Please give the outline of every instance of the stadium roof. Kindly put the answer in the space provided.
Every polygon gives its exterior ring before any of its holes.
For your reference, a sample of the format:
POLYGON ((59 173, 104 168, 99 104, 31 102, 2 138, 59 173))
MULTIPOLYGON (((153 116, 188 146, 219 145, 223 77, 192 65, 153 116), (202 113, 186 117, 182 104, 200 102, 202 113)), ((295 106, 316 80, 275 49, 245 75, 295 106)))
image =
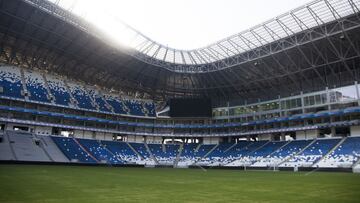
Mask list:
POLYGON ((197 72, 215 71, 239 64, 242 60, 236 60, 237 56, 295 34, 312 28, 347 16, 358 12, 360 7, 360 1, 354 0, 345 1, 333 0, 316 0, 306 5, 302 6, 282 15, 276 17, 261 24, 201 48, 190 50, 182 50, 169 47, 153 40, 124 22, 115 25, 118 26, 123 26, 122 32, 127 32, 122 36, 126 36, 124 40, 131 42, 127 45, 136 50, 132 55, 141 60, 149 64, 163 67, 173 71, 190 73, 197 72), (228 58, 232 58, 238 62, 229 62, 228 58))
POLYGON ((326 87, 343 86, 359 80, 360 48, 360 19, 359 14, 360 0, 322 0, 316 1, 240 33, 203 48, 189 51, 176 50, 161 45, 130 27, 126 29, 135 34, 134 49, 117 46, 100 30, 81 18, 46 0, 0 0, 0 59, 11 63, 43 69, 81 80, 91 84, 132 92, 146 92, 155 97, 164 98, 178 96, 203 96, 226 101, 236 99, 242 100, 275 98, 279 96, 322 89, 326 87))

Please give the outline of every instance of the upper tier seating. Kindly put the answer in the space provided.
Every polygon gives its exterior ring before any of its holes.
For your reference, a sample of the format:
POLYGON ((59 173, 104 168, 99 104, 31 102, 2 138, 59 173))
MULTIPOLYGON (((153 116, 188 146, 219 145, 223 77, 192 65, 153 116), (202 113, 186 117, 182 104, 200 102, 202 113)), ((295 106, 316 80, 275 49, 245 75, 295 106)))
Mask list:
POLYGON ((360 158, 360 137, 347 137, 345 141, 341 144, 333 151, 329 154, 322 160, 317 164, 321 167, 350 167, 357 162, 360 158))
POLYGON ((101 142, 104 146, 105 147, 118 157, 119 157, 119 159, 126 163, 133 164, 142 164, 142 159, 129 147, 127 143, 123 142, 109 141, 101 141, 101 142))
POLYGON ((290 167, 299 167, 303 166, 308 167, 313 165, 317 162, 332 149, 338 144, 341 139, 319 139, 307 147, 304 151, 299 154, 296 155, 284 163, 279 166, 290 167))
POLYGON ((122 114, 127 114, 127 112, 125 111, 123 102, 119 99, 115 97, 109 95, 105 95, 106 100, 109 104, 110 105, 113 107, 115 113, 122 114))
POLYGON ((0 87, 2 87, 4 92, 0 92, 0 95, 3 96, 18 98, 24 98, 23 94, 22 96, 23 86, 21 80, 21 74, 19 69, 15 67, 11 66, 0 65, 0 87))
POLYGON ((30 70, 24 70, 24 75, 21 74, 20 68, 12 66, 0 65, 0 88, 4 91, 0 91, 0 95, 7 98, 26 99, 23 93, 26 89, 29 94, 29 100, 37 102, 42 102, 50 104, 53 103, 60 105, 67 106, 75 107, 76 105, 80 108, 90 110, 98 110, 104 112, 122 114, 127 115, 156 117, 155 106, 154 102, 148 101, 121 99, 116 96, 112 96, 94 89, 87 90, 83 85, 73 82, 66 83, 64 80, 56 76, 42 73, 38 71, 30 70), (71 96, 73 96, 74 101, 71 101, 71 96), (25 87, 22 86, 24 82, 25 87))
POLYGON ((98 106, 100 111, 109 112, 111 112, 111 109, 108 108, 104 99, 97 90, 91 89, 88 90, 89 94, 93 99, 98 106))
POLYGON ((100 141, 88 139, 77 139, 80 144, 85 148, 88 153, 89 153, 99 161, 103 163, 115 164, 122 164, 123 162, 117 156, 107 149, 101 145, 100 146, 100 141))
POLYGON ((52 137, 53 140, 60 149, 67 157, 70 161, 75 162, 94 163, 94 164, 98 162, 94 159, 85 151, 78 145, 74 139, 75 138, 59 137, 52 137))
POLYGON ((92 104, 92 102, 88 92, 86 91, 84 86, 78 84, 72 83, 68 83, 71 93, 73 96, 78 102, 78 107, 81 108, 85 109, 96 110, 96 109, 92 104))
POLYGON ((71 99, 69 92, 68 92, 65 84, 62 80, 57 78, 57 77, 49 75, 46 76, 50 92, 54 97, 56 105, 57 104, 61 105, 68 106, 70 102, 70 97, 71 99))
POLYGON ((34 72, 29 70, 25 70, 24 72, 26 84, 26 87, 28 91, 30 94, 29 99, 34 101, 43 102, 50 102, 45 84, 44 80, 42 75, 37 72, 34 72))
POLYGON ((155 107, 154 103, 150 102, 146 102, 144 105, 144 106, 146 109, 148 113, 146 114, 151 117, 156 117, 155 107))
POLYGON ((126 104, 130 111, 131 116, 132 115, 141 116, 145 116, 144 112, 143 111, 143 107, 141 102, 136 100, 125 100, 125 104, 126 104))

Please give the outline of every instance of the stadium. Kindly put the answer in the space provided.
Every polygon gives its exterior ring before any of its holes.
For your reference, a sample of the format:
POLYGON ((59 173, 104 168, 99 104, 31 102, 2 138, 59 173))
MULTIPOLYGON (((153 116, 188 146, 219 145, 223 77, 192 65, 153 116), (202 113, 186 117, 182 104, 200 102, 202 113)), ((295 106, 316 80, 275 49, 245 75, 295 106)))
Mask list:
POLYGON ((119 33, 127 37, 128 46, 114 42, 112 35, 74 11, 61 5, 62 0, 0 0, 0 202, 243 202, 360 202, 360 43, 360 0, 315 0, 242 31, 200 48, 190 49, 176 49, 156 41, 124 22, 119 33))

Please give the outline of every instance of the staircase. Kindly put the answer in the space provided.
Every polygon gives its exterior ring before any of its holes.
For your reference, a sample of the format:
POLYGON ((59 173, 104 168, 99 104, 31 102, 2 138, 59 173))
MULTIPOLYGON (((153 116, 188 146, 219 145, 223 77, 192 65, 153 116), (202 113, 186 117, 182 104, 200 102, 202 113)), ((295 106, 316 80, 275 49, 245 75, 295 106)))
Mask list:
POLYGON ((235 143, 228 148, 229 149, 224 150, 224 153, 228 152, 230 150, 236 146, 238 144, 236 143, 235 143))
POLYGON ((21 77, 21 81, 23 88, 23 94, 26 100, 29 100, 30 93, 27 89, 25 77, 25 74, 23 68, 18 69, 20 70, 21 77))
POLYGON ((53 158, 52 158, 45 148, 45 147, 43 146, 48 144, 44 141, 46 140, 43 140, 42 136, 39 137, 35 134, 33 134, 33 138, 38 139, 40 141, 40 145, 39 145, 51 162, 54 162, 53 158))
POLYGON ((352 168, 356 167, 359 163, 360 165, 360 158, 358 158, 358 159, 352 166, 352 168))
POLYGON ((49 85, 45 74, 41 74, 42 78, 43 76, 43 82, 44 80, 45 87, 47 91, 47 95, 48 99, 52 102, 51 103, 55 104, 55 97, 53 96, 49 87, 49 85))
POLYGON ((98 91, 100 97, 104 99, 103 100, 105 104, 105 106, 112 112, 110 113, 115 113, 114 109, 107 101, 106 96, 103 95, 101 91, 98 91))
POLYGON ((202 159, 206 157, 216 149, 219 145, 218 143, 217 145, 215 145, 210 151, 209 149, 209 153, 208 151, 204 156, 197 159, 194 164, 195 164, 201 160, 202 159))
MULTIPOLYGON (((100 111, 99 106, 96 102, 94 97, 92 97, 96 94, 91 95, 90 96, 89 91, 85 86, 84 84, 83 89, 86 94, 90 99, 90 102, 93 107, 96 107, 94 108, 98 111, 100 111)), ((94 92, 96 91, 94 90, 93 90, 94 92)))
POLYGON ((172 167, 176 168, 178 164, 180 157, 184 147, 184 145, 185 144, 181 143, 179 148, 178 153, 174 162, 174 166, 172 167))
POLYGON ((94 160, 98 163, 100 163, 100 161, 98 160, 90 153, 78 142, 79 141, 75 139, 77 138, 72 138, 77 145, 84 151, 94 160))
POLYGON ((195 152, 198 152, 199 148, 203 145, 201 144, 200 144, 195 148, 195 152))
POLYGON ((68 84, 66 80, 63 80, 63 82, 67 92, 69 93, 70 97, 70 102, 71 106, 76 107, 78 107, 77 103, 78 105, 78 102, 77 101, 72 94, 72 93, 68 84))
MULTIPOLYGON (((102 144, 100 140, 97 140, 100 146, 103 148, 114 157, 116 157, 116 159, 122 163, 125 161, 122 160, 116 155, 111 151, 104 145, 102 144)), ((110 161, 109 162, 110 164, 110 161)))
POLYGON ((13 156, 15 160, 19 160, 18 159, 13 148, 10 138, 9 134, 5 131, 4 132, 4 136, 6 136, 10 149, 13 156))
POLYGON ((289 141, 285 144, 280 147, 271 153, 266 156, 267 157, 269 157, 283 148, 292 142, 291 140, 289 141))
POLYGON ((137 156, 142 160, 145 158, 139 154, 131 145, 131 143, 130 145, 127 141, 126 143, 135 154, 137 154, 137 156))
POLYGON ((152 153, 148 146, 146 142, 144 142, 145 147, 147 151, 150 155, 150 157, 154 160, 157 165, 159 165, 159 162, 158 161, 152 153))

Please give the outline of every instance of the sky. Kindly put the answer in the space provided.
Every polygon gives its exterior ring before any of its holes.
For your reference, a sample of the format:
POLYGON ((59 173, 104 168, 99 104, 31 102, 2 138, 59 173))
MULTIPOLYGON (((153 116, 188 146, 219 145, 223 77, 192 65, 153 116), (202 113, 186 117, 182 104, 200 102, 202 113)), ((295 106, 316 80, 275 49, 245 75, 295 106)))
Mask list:
MULTIPOLYGON (((250 28, 312 1, 313 0, 60 0, 58 4, 66 9, 71 9, 73 13, 83 17, 105 31, 114 40, 122 44, 126 43, 132 37, 126 33, 126 29, 120 25, 124 22, 142 33, 151 39, 164 45, 175 49, 188 50, 200 48, 250 28)), ((57 0, 49 0, 54 2, 57 0)))

